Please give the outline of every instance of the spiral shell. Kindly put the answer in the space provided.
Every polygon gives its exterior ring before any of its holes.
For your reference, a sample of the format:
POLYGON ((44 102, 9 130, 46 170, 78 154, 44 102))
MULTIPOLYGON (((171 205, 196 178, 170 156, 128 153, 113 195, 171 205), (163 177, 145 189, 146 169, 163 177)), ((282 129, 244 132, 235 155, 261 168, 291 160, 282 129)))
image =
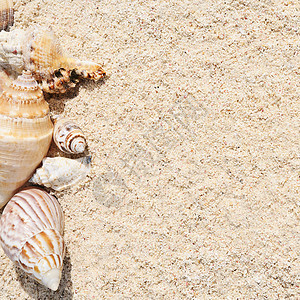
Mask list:
POLYGON ((52 139, 53 127, 49 114, 49 107, 43 96, 43 94, 37 83, 29 72, 23 72, 23 74, 13 81, 9 80, 4 73, 0 73, 0 84, 2 91, 0 98, 0 208, 5 205, 15 192, 19 188, 28 180, 33 172, 40 163, 47 153, 52 139))
POLYGON ((101 79, 105 76, 105 72, 99 64, 87 61, 80 61, 65 54, 60 44, 51 27, 33 27, 25 31, 20 29, 16 29, 10 32, 0 31, 0 66, 10 71, 19 73, 22 70, 30 70, 35 78, 41 86, 44 91, 49 93, 58 92, 65 92, 67 88, 75 86, 79 77, 89 78, 95 80, 101 79))
POLYGON ((0 3, 0 30, 6 30, 11 26, 13 25, 14 19, 14 15, 13 4, 12 0, 1 0, 0 3))
POLYGON ((62 151, 69 154, 78 154, 84 152, 86 145, 86 141, 83 133, 79 126, 69 119, 60 117, 56 117, 54 121, 54 126, 53 139, 58 148, 62 151))
POLYGON ((0 221, 0 242, 4 251, 13 262, 30 276, 47 287, 53 290, 57 290, 60 282, 65 252, 65 247, 63 238, 64 222, 63 212, 60 205, 56 199, 41 189, 35 188, 29 188, 21 191, 14 195, 5 208, 0 221))
POLYGON ((38 185, 42 185, 53 189, 57 191, 60 191, 74 185, 85 178, 89 172, 90 168, 91 159, 90 155, 82 158, 76 159, 71 159, 63 157, 56 157, 52 158, 48 157, 44 158, 42 163, 42 167, 38 168, 34 174, 29 181, 30 182, 38 185))

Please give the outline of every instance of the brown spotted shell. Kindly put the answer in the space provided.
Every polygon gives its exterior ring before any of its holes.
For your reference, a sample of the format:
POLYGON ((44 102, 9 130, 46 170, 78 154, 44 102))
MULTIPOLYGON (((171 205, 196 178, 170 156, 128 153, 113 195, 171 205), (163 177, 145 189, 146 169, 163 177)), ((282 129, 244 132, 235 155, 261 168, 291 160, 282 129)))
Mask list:
POLYGON ((16 80, 12 81, 6 77, 4 73, 0 73, 0 84, 2 91, 0 95, 0 208, 4 206, 13 195, 17 189, 21 187, 29 178, 39 164, 46 155, 52 139, 53 127, 49 114, 49 107, 44 98, 42 90, 34 79, 29 71, 24 71, 16 80))
POLYGON ((6 254, 13 262, 30 276, 47 287, 53 290, 57 290, 60 282, 65 252, 65 246, 63 238, 64 222, 63 212, 59 203, 55 198, 43 190, 36 188, 28 188, 22 190, 13 196, 5 208, 0 221, 0 243, 6 254))
POLYGON ((61 117, 56 117, 54 120, 54 126, 53 139, 58 148, 62 151, 69 154, 78 154, 83 153, 86 147, 86 140, 84 134, 78 125, 73 121, 69 119, 61 117))

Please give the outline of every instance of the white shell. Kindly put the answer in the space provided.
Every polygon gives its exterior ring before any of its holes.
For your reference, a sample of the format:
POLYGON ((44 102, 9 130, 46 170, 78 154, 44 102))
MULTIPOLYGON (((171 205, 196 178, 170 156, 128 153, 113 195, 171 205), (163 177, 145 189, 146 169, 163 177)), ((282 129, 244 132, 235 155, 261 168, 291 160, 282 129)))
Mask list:
POLYGON ((84 152, 86 145, 86 141, 83 133, 79 126, 72 121, 66 118, 58 117, 54 120, 54 126, 53 139, 58 148, 62 151, 69 154, 78 154, 84 152))
POLYGON ((14 195, 5 208, 0 221, 0 242, 4 251, 13 262, 33 278, 47 287, 53 290, 57 290, 60 282, 65 252, 65 247, 63 238, 64 222, 63 212, 60 205, 56 199, 41 189, 35 188, 29 188, 21 191, 14 195))
POLYGON ((80 180, 84 179, 89 172, 90 168, 91 156, 87 156, 82 158, 76 159, 71 159, 63 157, 56 157, 52 158, 48 157, 44 158, 42 167, 38 168, 35 173, 29 181, 30 182, 36 184, 45 186, 53 189, 57 191, 60 191, 78 183, 80 180))

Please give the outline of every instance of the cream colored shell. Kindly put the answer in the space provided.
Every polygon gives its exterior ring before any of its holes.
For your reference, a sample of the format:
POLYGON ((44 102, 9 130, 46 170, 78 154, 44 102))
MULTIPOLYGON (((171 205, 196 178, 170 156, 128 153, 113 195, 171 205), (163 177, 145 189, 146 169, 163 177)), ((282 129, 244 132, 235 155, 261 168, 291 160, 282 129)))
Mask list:
POLYGON ((0 74, 0 84, 2 91, 0 98, 0 208, 4 206, 13 195, 17 189, 21 187, 29 178, 39 164, 46 155, 52 139, 53 127, 49 114, 49 107, 43 96, 43 94, 37 83, 29 72, 25 72, 16 80, 11 82, 4 74, 0 74))
POLYGON ((59 149, 64 152, 70 154, 76 154, 83 153, 86 147, 86 140, 84 134, 80 128, 76 123, 69 119, 61 117, 56 117, 54 120, 54 125, 53 140, 59 149))
POLYGON ((25 31, 24 30, 16 29, 10 32, 0 31, 0 66, 12 72, 20 73, 21 70, 30 70, 35 78, 41 86, 44 91, 49 92, 65 92, 67 88, 75 85, 79 77, 89 78, 95 80, 101 79, 105 76, 105 72, 99 64, 87 61, 81 61, 66 54, 63 50, 51 27, 37 27, 32 27, 25 31))
POLYGON ((45 186, 53 189, 57 191, 63 190, 77 183, 85 178, 89 172, 90 168, 91 158, 90 156, 86 156, 78 159, 71 159, 63 157, 56 157, 52 158, 48 157, 44 158, 42 163, 42 167, 38 168, 32 177, 29 181, 32 183, 45 186))
POLYGON ((29 188, 21 191, 14 195, 5 208, 0 221, 0 240, 3 250, 12 261, 25 272, 36 280, 52 290, 57 290, 60 282, 65 252, 65 247, 63 238, 64 222, 63 212, 57 200, 52 196, 40 189, 36 188, 29 188))

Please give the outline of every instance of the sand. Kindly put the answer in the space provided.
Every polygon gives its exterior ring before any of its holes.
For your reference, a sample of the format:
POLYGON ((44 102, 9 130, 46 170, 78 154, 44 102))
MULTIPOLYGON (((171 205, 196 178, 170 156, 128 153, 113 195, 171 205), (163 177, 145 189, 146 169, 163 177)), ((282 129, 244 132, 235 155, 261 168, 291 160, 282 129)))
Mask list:
MULTIPOLYGON (((35 282, 14 266, 0 249, 0 299, 300 299, 299 182, 299 35, 299 1, 183 1, 148 1, 78 0, 70 1, 15 0, 15 28, 26 28, 34 24, 51 25, 66 50, 80 59, 100 62, 108 74, 107 79, 101 82, 81 81, 76 88, 64 95, 47 97, 53 112, 75 119, 85 132, 92 157, 92 171, 86 180, 63 192, 52 192, 58 197, 65 214, 65 237, 67 252, 60 288, 57 292, 52 292, 35 282)), ((50 155, 63 155, 53 146, 50 155)))

